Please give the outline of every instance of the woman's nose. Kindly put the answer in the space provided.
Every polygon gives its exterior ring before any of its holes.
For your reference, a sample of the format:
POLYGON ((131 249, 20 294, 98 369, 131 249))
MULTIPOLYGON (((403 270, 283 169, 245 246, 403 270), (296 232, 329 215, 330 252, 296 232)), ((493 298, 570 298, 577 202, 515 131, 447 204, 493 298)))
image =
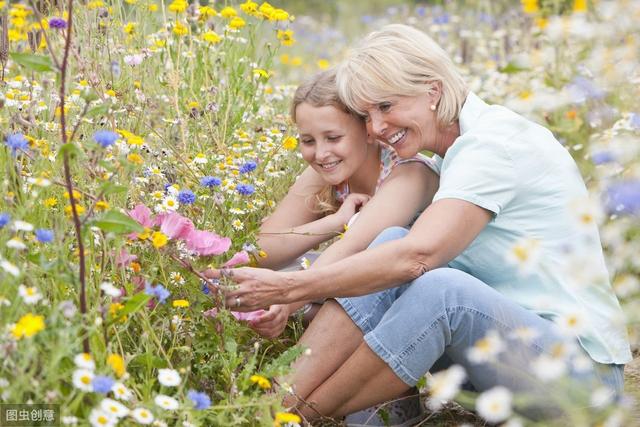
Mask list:
POLYGON ((379 137, 383 136, 386 130, 387 126, 386 122, 383 119, 380 114, 373 113, 369 116, 370 118, 369 124, 370 126, 370 131, 374 137, 379 137))

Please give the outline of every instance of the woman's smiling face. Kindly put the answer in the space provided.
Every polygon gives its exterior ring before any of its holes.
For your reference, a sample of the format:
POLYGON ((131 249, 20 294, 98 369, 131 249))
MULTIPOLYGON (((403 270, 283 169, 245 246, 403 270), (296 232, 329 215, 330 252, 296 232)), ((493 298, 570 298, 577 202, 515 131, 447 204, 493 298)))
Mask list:
POLYGON ((333 106, 314 107, 305 101, 296 107, 296 120, 300 142, 299 147, 303 158, 328 184, 337 185, 349 179, 360 167, 364 163, 369 148, 367 142, 367 129, 361 120, 333 106))
POLYGON ((374 105, 369 105, 364 110, 367 129, 377 140, 393 148, 401 158, 409 158, 424 150, 437 151, 437 141, 438 129, 436 113, 430 109, 430 105, 436 105, 439 98, 438 94, 423 94, 415 96, 399 96, 391 97, 374 105))

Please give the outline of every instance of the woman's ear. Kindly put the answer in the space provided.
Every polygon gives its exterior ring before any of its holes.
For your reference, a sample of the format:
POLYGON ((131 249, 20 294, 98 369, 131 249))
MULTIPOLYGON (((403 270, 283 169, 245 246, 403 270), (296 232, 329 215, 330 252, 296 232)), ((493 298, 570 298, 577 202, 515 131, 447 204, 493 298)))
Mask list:
POLYGON ((429 82, 430 89, 427 95, 429 99, 429 105, 437 106, 442 96, 442 82, 438 81, 429 82))
POLYGON ((374 138, 370 132, 367 132, 367 137, 366 142, 371 145, 375 143, 376 141, 375 136, 374 138))

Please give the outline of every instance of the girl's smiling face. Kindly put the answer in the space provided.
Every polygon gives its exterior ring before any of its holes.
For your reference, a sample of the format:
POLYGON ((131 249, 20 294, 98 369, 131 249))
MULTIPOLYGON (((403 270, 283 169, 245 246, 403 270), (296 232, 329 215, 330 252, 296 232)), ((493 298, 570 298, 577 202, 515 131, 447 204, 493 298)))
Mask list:
POLYGON ((332 185, 337 185, 345 181, 355 174, 365 161, 370 146, 367 142, 367 129, 362 120, 331 105, 316 107, 304 101, 296 107, 296 120, 300 142, 300 151, 304 160, 328 183, 332 185))

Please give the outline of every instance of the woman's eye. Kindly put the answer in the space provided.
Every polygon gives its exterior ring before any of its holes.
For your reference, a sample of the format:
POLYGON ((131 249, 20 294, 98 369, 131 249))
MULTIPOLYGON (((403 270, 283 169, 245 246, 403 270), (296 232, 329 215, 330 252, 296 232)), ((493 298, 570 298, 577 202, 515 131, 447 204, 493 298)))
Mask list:
POLYGON ((389 102, 382 102, 384 103, 380 103, 378 107, 381 112, 388 112, 391 108, 392 104, 389 102))

